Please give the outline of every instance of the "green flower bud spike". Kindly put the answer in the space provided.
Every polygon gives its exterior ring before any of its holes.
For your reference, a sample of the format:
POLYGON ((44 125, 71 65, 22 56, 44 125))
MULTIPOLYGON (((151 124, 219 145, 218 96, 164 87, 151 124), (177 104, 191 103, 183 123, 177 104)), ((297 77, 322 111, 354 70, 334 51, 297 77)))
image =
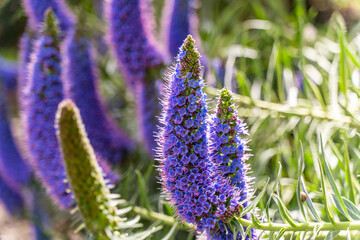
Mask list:
POLYGON ((92 232, 95 240, 107 240, 120 235, 117 224, 123 220, 116 215, 117 209, 111 197, 110 191, 107 187, 101 170, 95 156, 94 151, 87 137, 78 109, 71 100, 64 100, 59 105, 56 120, 57 135, 65 165, 68 178, 79 210, 84 219, 86 228, 92 232))

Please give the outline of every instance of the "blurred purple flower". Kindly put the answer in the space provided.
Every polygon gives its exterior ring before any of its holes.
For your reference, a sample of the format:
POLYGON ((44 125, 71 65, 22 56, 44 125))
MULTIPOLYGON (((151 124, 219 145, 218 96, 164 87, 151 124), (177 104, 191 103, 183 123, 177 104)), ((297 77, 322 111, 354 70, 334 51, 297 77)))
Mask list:
POLYGON ((95 68, 92 56, 91 48, 88 39, 73 31, 67 35, 63 48, 64 66, 63 77, 65 92, 66 96, 72 99, 78 107, 91 143, 95 151, 101 158, 106 160, 113 164, 117 164, 121 162, 124 153, 132 149, 134 144, 124 132, 119 129, 111 118, 106 112, 103 100, 100 95, 98 87, 98 77, 95 68))
POLYGON ((9 61, 1 57, 0 58, 0 81, 2 81, 2 84, 5 90, 9 91, 13 91, 16 90, 17 84, 17 63, 15 62, 9 61))
MULTIPOLYGON (((73 207, 74 201, 69 191, 69 184, 65 181, 66 175, 58 143, 54 126, 57 107, 63 98, 63 86, 60 78, 61 72, 61 59, 59 45, 59 35, 54 14, 50 10, 45 19, 45 24, 42 33, 36 41, 33 55, 29 65, 27 94, 23 118, 25 123, 25 131, 27 135, 27 142, 32 166, 52 197, 61 207, 68 208, 73 207)), ((114 181, 117 177, 110 172, 109 167, 101 161, 101 166, 109 179, 114 181)))
POLYGON ((66 5, 65 0, 21 0, 23 1, 26 13, 29 19, 29 25, 30 29, 38 31, 41 27, 42 21, 43 23, 45 13, 48 8, 52 8, 59 22, 59 26, 62 32, 66 32, 74 26, 74 18, 71 12, 66 5))
POLYGON ((13 136, 11 132, 10 125, 7 114, 6 105, 2 91, 0 91, 0 175, 4 182, 10 187, 15 190, 19 190, 30 181, 30 170, 28 166, 24 161, 20 154, 16 145, 15 144, 13 136))

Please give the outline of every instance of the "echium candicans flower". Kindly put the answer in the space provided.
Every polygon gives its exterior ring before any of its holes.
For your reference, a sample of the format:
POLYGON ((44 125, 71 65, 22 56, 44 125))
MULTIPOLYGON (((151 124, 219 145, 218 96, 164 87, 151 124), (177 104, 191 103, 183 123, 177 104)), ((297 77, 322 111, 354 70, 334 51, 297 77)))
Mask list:
POLYGON ((122 159, 123 154, 132 148, 133 143, 116 125, 106 112, 98 87, 98 77, 95 68, 92 56, 91 46, 88 39, 78 30, 69 32, 65 40, 63 47, 63 79, 65 91, 65 95, 73 100, 79 108, 88 135, 91 143, 96 152, 101 158, 106 160, 113 164, 119 163, 122 159))
POLYGON ((2 81, 2 84, 6 91, 7 90, 12 91, 16 89, 17 85, 17 63, 15 62, 9 61, 1 57, 0 58, 0 81, 2 81))
POLYGON ((217 222, 221 219, 225 220, 239 213, 239 197, 236 188, 231 188, 228 181, 216 172, 216 166, 209 158, 207 130, 207 116, 206 95, 203 91, 204 84, 200 76, 201 67, 199 59, 200 55, 195 47, 193 38, 189 35, 184 42, 177 57, 175 68, 171 76, 169 88, 164 103, 163 115, 161 120, 164 126, 158 136, 160 165, 159 169, 164 192, 168 196, 178 215, 184 221, 196 225, 199 232, 208 231, 217 228, 217 222))
POLYGON ((73 27, 74 23, 74 18, 71 12, 66 5, 66 2, 63 0, 23 0, 24 5, 26 13, 29 19, 29 25, 30 29, 38 31, 41 27, 42 21, 43 23, 45 13, 48 8, 52 8, 59 22, 59 26, 62 32, 66 32, 73 27))
MULTIPOLYGON (((27 136, 27 143, 30 156, 31 162, 38 176, 42 181, 50 194, 61 207, 71 207, 74 203, 68 190, 70 185, 65 181, 66 176, 64 167, 59 148, 54 126, 55 120, 55 115, 58 105, 63 98, 63 86, 60 78, 61 72, 61 59, 59 47, 59 32, 57 29, 57 24, 56 19, 52 11, 48 11, 45 20, 45 24, 42 33, 37 40, 31 62, 29 65, 28 83, 27 96, 25 106, 24 116, 25 128, 27 136)), ((108 166, 102 163, 103 171, 109 172, 108 166)), ((117 176, 108 175, 110 179, 117 176)))
POLYGON ((109 42, 121 68, 125 74, 126 80, 128 85, 133 88, 136 81, 142 81, 145 77, 147 69, 157 67, 163 64, 162 56, 156 47, 155 38, 152 34, 151 30, 153 21, 149 17, 151 9, 149 0, 134 0, 130 1, 126 0, 109 0, 106 6, 106 12, 105 17, 107 18, 109 30, 109 42))
POLYGON ((0 200, 2 204, 9 213, 13 215, 17 214, 21 214, 24 208, 24 203, 23 198, 19 192, 15 191, 3 181, 3 180, 0 176, 0 200))
MULTIPOLYGON (((240 192, 240 199, 242 207, 246 207, 250 181, 251 180, 247 175, 247 171, 249 170, 249 166, 246 162, 249 156, 246 152, 250 150, 247 146, 247 140, 242 137, 248 135, 246 124, 239 118, 236 108, 232 102, 232 93, 225 88, 220 91, 220 94, 215 112, 211 117, 210 121, 210 155, 213 162, 217 165, 218 171, 225 178, 230 181, 231 187, 237 187, 240 192)), ((216 231, 212 232, 214 239, 234 239, 231 232, 226 233, 224 226, 227 222, 220 222, 220 228, 216 231)), ((257 239, 254 230, 252 230, 252 239, 257 239)), ((244 218, 250 219, 250 215, 245 215, 244 218)), ((236 238, 237 239, 241 239, 240 232, 236 238)))
POLYGON ((29 182, 31 173, 29 168, 21 156, 15 143, 10 127, 10 123, 8 119, 7 113, 6 104, 3 91, 0 91, 0 175, 2 178, 11 188, 19 190, 25 185, 29 182))

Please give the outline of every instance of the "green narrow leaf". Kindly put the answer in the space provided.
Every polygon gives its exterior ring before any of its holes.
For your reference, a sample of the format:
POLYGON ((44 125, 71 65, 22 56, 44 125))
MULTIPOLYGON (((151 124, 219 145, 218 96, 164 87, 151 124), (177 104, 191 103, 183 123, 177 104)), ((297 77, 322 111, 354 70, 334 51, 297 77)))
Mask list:
MULTIPOLYGON (((278 185, 280 178, 281 174, 282 166, 280 162, 278 162, 279 166, 277 178, 276 179, 274 185, 270 194, 271 197, 272 195, 275 191, 278 185)), ((265 210, 267 218, 267 219, 269 223, 271 222, 270 217, 269 211, 270 203, 272 198, 270 197, 269 197, 266 207, 266 212, 265 210)))
POLYGON ((320 216, 318 214, 310 197, 306 189, 306 186, 302 177, 301 178, 301 182, 303 191, 306 195, 306 203, 310 211, 314 217, 315 219, 315 221, 320 222, 321 220, 320 216))
POLYGON ((274 194, 273 195, 273 196, 276 200, 280 213, 284 221, 285 221, 291 225, 291 226, 296 227, 298 226, 294 220, 291 216, 288 210, 285 205, 282 201, 278 195, 274 194))
POLYGON ((149 201, 147 192, 143 177, 142 177, 141 173, 137 170, 135 171, 138 179, 138 184, 140 195, 141 201, 142 203, 148 211, 151 211, 150 201, 149 201))
POLYGON ((343 200, 346 208, 350 216, 353 220, 360 221, 360 209, 356 207, 356 205, 352 202, 344 197, 342 197, 343 200))
POLYGON ((336 202, 338 203, 339 207, 339 209, 346 218, 350 219, 350 218, 346 210, 345 206, 343 202, 339 191, 337 187, 334 179, 331 172, 327 162, 325 158, 325 154, 321 135, 320 136, 320 140, 321 150, 322 154, 321 154, 323 161, 325 172, 326 176, 335 195, 336 202))
POLYGON ((324 240, 333 240, 334 239, 336 235, 338 235, 340 231, 330 231, 327 235, 324 240))
POLYGON ((301 154, 298 165, 298 174, 297 191, 297 200, 299 207, 306 222, 308 222, 307 219, 305 211, 302 200, 301 199, 301 178, 304 166, 304 162, 303 147, 301 142, 300 141, 301 150, 301 154))
POLYGON ((177 229, 177 227, 178 223, 176 222, 171 228, 170 230, 165 237, 162 238, 162 240, 170 240, 174 235, 177 229))
POLYGON ((282 228, 278 233, 276 237, 276 240, 280 240, 281 238, 284 234, 286 230, 286 228, 282 228))
POLYGON ((325 207, 325 210, 328 217, 330 221, 334 224, 335 224, 335 221, 330 208, 328 201, 328 197, 326 188, 325 184, 324 175, 324 171, 320 160, 318 160, 318 164, 320 169, 321 183, 322 190, 324 203, 325 207))
POLYGON ((354 185, 352 181, 352 173, 350 167, 350 159, 349 155, 347 142, 344 136, 343 139, 345 152, 344 155, 345 167, 345 171, 346 177, 345 179, 348 185, 349 191, 349 197, 350 201, 355 202, 355 189, 354 185))
POLYGON ((270 178, 268 178, 264 188, 263 189, 257 197, 252 201, 251 201, 247 207, 245 207, 241 214, 241 218, 243 216, 251 210, 254 208, 252 207, 256 207, 258 203, 263 197, 266 191, 270 178))

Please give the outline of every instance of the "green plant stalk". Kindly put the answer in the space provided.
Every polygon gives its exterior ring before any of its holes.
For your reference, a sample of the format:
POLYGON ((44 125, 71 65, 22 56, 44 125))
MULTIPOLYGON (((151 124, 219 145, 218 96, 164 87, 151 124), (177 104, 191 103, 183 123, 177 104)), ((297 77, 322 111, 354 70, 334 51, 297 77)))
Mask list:
MULTIPOLYGON (((309 116, 312 118, 339 123, 341 125, 347 124, 353 127, 360 128, 360 123, 356 120, 349 116, 336 114, 336 116, 332 116, 327 112, 323 111, 323 110, 304 107, 291 107, 287 105, 260 100, 254 100, 249 97, 241 95, 234 94, 234 102, 236 102, 243 105, 261 108, 262 109, 272 111, 287 116, 295 116, 304 117, 309 116)), ((211 96, 216 96, 217 91, 215 88, 207 87, 205 91, 211 96)))
POLYGON ((256 229, 267 231, 279 231, 284 228, 286 232, 290 231, 295 232, 301 231, 312 232, 316 228, 320 228, 320 231, 334 231, 338 230, 342 231, 350 230, 360 230, 360 221, 355 221, 337 222, 333 224, 329 222, 324 222, 302 223, 297 223, 296 227, 286 223, 261 223, 253 224, 253 222, 249 220, 246 220, 242 218, 238 218, 238 222, 239 221, 243 227, 250 227, 256 229))
MULTIPOLYGON (((238 220, 241 224, 245 228, 249 227, 265 231, 279 231, 284 228, 286 232, 298 232, 302 231, 311 232, 316 228, 320 228, 320 232, 323 231, 334 231, 338 230, 342 231, 351 230, 360 230, 360 221, 355 221, 337 222, 333 224, 329 222, 324 222, 302 223, 297 223, 296 227, 290 225, 286 223, 259 223, 255 224, 250 220, 246 220, 242 218, 238 218, 238 220)), ((173 217, 163 214, 147 210, 138 206, 134 206, 133 211, 137 214, 146 219, 155 221, 158 220, 164 224, 169 226, 173 226, 177 221, 173 217)), ((184 230, 194 230, 193 226, 186 224, 178 225, 178 228, 184 230)))
MULTIPOLYGON (((174 218, 172 217, 164 214, 152 211, 150 211, 144 208, 136 206, 133 206, 133 212, 141 216, 142 218, 154 221, 160 221, 164 224, 169 226, 173 226, 175 224, 179 222, 174 218)), ((193 230, 196 228, 186 223, 182 223, 184 224, 180 224, 176 227, 179 229, 186 230, 193 230)))

